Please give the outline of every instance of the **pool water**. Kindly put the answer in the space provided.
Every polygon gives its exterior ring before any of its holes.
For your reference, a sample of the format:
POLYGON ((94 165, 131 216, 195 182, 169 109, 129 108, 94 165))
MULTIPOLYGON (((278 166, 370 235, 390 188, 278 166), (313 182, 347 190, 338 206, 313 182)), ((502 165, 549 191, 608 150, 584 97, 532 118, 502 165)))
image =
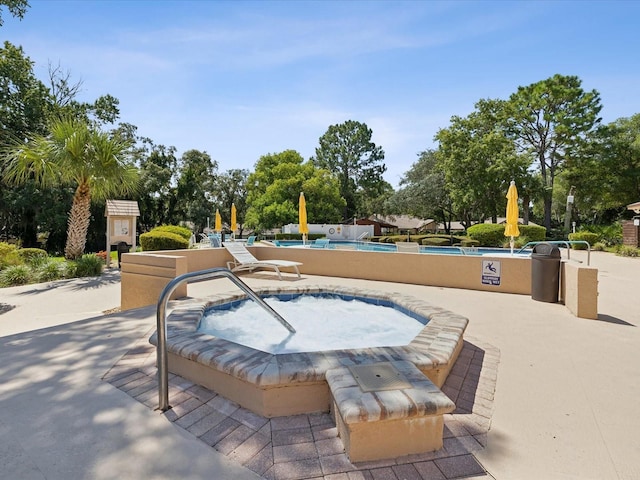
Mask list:
MULTIPOLYGON (((500 248, 478 247, 437 246, 420 246, 420 253, 431 254, 464 255, 487 255, 496 254, 500 255, 510 253, 510 249, 500 248)), ((357 250, 365 251, 388 252, 397 252, 395 244, 380 243, 374 242, 363 242, 344 240, 330 240, 329 244, 324 248, 335 249, 337 245, 347 245, 352 246, 357 250)), ((286 247, 302 247, 302 241, 289 240, 287 241, 280 241, 280 245, 286 247)), ((522 253, 527 256, 531 254, 531 248, 522 253)))
POLYGON ((329 294, 317 295, 308 295, 266 297, 265 301, 296 329, 296 334, 291 334, 256 303, 249 300, 238 301, 224 310, 209 308, 201 319, 198 331, 273 354, 406 345, 423 329, 428 320, 411 312, 404 312, 389 305, 382 304, 376 299, 355 298, 329 294))

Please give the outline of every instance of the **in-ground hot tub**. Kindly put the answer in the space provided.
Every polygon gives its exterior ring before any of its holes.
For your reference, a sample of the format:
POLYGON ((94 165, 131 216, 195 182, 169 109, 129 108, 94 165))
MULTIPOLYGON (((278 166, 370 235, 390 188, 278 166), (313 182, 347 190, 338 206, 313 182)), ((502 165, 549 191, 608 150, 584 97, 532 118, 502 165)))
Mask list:
MULTIPOLYGON (((383 305, 402 312, 421 322, 422 326, 414 337, 402 345, 335 349, 290 353, 271 353, 202 332, 197 329, 206 311, 213 309, 228 309, 246 298, 243 294, 230 293, 213 297, 209 300, 175 309, 168 318, 167 339, 169 370, 214 391, 262 416, 269 417, 328 411, 330 406, 330 393, 325 377, 326 370, 342 366, 403 360, 413 362, 436 386, 442 386, 462 347, 464 331, 468 322, 466 318, 411 296, 361 289, 334 286, 308 287, 261 288, 255 291, 261 296, 276 296, 289 298, 302 295, 330 295, 348 301, 355 298, 370 304, 383 305)), ((155 333, 149 340, 156 345, 155 333)), ((277 322, 269 316, 264 322, 277 322)))

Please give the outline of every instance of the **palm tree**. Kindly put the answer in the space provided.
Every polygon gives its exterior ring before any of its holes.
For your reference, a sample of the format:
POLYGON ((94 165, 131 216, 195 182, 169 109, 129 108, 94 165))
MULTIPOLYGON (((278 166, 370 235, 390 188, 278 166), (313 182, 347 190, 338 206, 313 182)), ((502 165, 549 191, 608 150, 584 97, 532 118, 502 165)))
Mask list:
POLYGON ((92 198, 106 199, 114 195, 126 195, 134 192, 137 187, 138 171, 127 159, 131 143, 119 137, 93 128, 85 121, 77 119, 63 118, 52 121, 48 135, 33 135, 23 144, 18 144, 9 148, 5 154, 4 179, 10 184, 21 185, 31 178, 41 187, 72 185, 76 187, 68 222, 65 259, 76 259, 83 254, 90 220, 90 206, 92 198))

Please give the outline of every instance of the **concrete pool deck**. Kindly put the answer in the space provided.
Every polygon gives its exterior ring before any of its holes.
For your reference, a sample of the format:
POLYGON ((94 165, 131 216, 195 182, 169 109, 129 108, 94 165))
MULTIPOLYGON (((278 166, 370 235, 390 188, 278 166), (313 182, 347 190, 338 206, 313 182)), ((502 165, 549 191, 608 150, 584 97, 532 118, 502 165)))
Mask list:
MULTIPOLYGON (((314 276, 284 278, 294 285, 328 283, 406 293, 470 318, 466 336, 471 360, 479 352, 492 361, 482 363, 485 380, 496 384, 493 403, 474 402, 491 419, 488 434, 473 439, 484 444, 470 449, 459 441, 458 421, 453 417, 444 453, 452 460, 421 458, 416 461, 342 469, 320 462, 320 469, 293 469, 297 457, 299 466, 314 463, 287 443, 297 443, 295 428, 271 424, 274 455, 293 455, 261 474, 266 478, 324 478, 329 480, 395 478, 458 478, 462 474, 491 479, 628 479, 640 477, 640 416, 636 402, 640 395, 640 311, 636 287, 640 284, 640 261, 592 251, 591 264, 599 270, 599 320, 576 319, 564 306, 533 301, 529 296, 314 276)), ((215 449, 181 426, 190 423, 158 414, 142 402, 143 387, 137 400, 131 396, 134 389, 116 385, 117 370, 153 363, 145 341, 155 324, 155 307, 105 315, 101 313, 120 305, 119 274, 112 270, 99 279, 83 279, 0 289, 0 473, 10 479, 205 478, 260 478, 224 448, 215 449), (101 379, 110 371, 113 384, 101 379)), ((190 285, 191 296, 233 289, 226 279, 190 285)), ((242 276, 251 287, 279 283, 274 274, 268 272, 242 276)), ((462 375, 449 393, 463 392, 466 378, 462 375)), ((192 386, 183 385, 184 391, 196 397, 192 386)), ((572 252, 572 258, 579 259, 584 252, 572 252)), ((457 402, 465 409, 463 394, 457 402)))

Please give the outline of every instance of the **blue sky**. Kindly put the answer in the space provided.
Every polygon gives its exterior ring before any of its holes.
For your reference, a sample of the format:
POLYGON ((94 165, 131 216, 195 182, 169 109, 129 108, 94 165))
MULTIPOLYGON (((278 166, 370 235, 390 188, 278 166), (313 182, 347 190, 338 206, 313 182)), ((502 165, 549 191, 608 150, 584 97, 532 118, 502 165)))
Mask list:
POLYGON ((386 178, 394 187, 415 161, 419 152, 435 146, 433 139, 438 129, 447 127, 452 115, 467 116, 481 98, 507 98, 518 88, 558 74, 580 76, 585 90, 595 89, 601 93, 603 122, 640 113, 640 2, 634 1, 373 1, 94 1, 30 0, 31 7, 21 22, 3 10, 2 38, 22 47, 35 64, 35 72, 44 82, 49 61, 71 72, 73 80, 83 80, 81 99, 91 100, 108 93, 120 99, 121 120, 138 126, 138 133, 160 144, 177 147, 179 155, 189 149, 205 150, 218 162, 220 171, 236 168, 252 169, 261 155, 295 149, 306 159, 314 155, 320 136, 333 124, 354 120, 366 123, 373 131, 373 141, 385 150, 386 178))

